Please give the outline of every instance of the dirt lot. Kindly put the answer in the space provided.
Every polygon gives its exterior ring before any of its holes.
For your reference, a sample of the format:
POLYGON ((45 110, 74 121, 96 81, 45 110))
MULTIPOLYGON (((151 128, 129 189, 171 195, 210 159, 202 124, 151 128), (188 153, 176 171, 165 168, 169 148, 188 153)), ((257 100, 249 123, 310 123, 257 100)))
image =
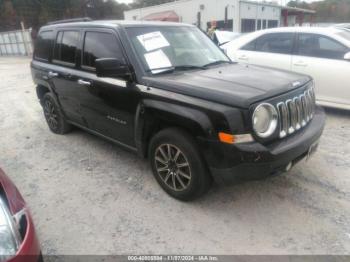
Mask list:
POLYGON ((0 58, 0 165, 17 185, 31 207, 44 254, 128 254, 132 253, 215 254, 350 254, 350 114, 342 111, 327 110, 327 125, 318 151, 309 162, 303 162, 296 166, 287 174, 265 180, 227 187, 215 186, 206 196, 195 202, 183 203, 170 198, 159 187, 153 177, 147 162, 128 152, 101 139, 77 130, 65 136, 58 136, 49 132, 36 96, 30 73, 29 60, 16 58, 0 58))

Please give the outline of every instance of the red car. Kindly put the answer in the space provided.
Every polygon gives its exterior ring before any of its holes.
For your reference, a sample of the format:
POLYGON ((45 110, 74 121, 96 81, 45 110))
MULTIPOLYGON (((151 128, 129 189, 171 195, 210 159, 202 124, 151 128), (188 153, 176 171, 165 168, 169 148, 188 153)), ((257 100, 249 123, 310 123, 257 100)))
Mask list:
POLYGON ((0 168, 0 262, 38 262, 42 260, 39 243, 35 231, 31 215, 26 204, 18 190, 12 182, 4 173, 0 168))

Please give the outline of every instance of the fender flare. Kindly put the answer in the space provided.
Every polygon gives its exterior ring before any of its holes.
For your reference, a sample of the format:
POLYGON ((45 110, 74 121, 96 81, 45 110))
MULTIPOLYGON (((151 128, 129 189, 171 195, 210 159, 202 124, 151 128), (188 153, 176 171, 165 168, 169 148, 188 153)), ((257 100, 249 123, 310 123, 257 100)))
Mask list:
POLYGON ((57 95, 54 91, 54 90, 51 85, 47 81, 41 80, 37 80, 36 83, 36 91, 38 99, 39 97, 39 87, 41 86, 47 88, 56 98, 57 100, 57 95))
MULTIPOLYGON (((149 130, 146 130, 146 125, 150 123, 147 121, 147 113, 152 112, 160 112, 164 113, 171 118, 171 117, 178 118, 185 120, 199 127, 201 129, 199 131, 205 136, 211 135, 214 129, 212 124, 208 116, 204 112, 188 107, 181 105, 175 104, 171 104, 167 102, 149 99, 145 99, 139 103, 136 111, 135 122, 135 144, 138 152, 140 156, 145 157, 147 153, 148 146, 147 135, 149 130)), ((158 121, 162 118, 157 118, 158 121)), ((178 126, 181 127, 181 124, 178 126)))

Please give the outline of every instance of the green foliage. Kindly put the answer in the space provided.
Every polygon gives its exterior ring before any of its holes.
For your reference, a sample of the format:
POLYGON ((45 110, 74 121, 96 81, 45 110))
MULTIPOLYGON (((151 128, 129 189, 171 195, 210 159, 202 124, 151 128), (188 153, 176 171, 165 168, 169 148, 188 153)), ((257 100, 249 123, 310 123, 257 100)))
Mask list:
POLYGON ((297 7, 301 8, 312 9, 316 11, 315 22, 330 23, 337 23, 350 22, 350 0, 332 0, 316 1, 309 4, 305 2, 297 1, 292 0, 286 5, 293 7, 297 7))
POLYGON ((326 1, 312 3, 311 5, 317 12, 317 21, 320 22, 349 22, 350 20, 350 0, 324 0, 326 1))
POLYGON ((81 17, 90 17, 94 19, 123 19, 123 11, 129 9, 129 5, 121 4, 114 0, 0 0, 0 31, 19 29, 21 20, 25 23, 26 27, 32 27, 36 29, 50 21, 81 17))
POLYGON ((288 1, 287 6, 294 7, 302 8, 306 9, 310 9, 310 5, 307 2, 303 1, 294 0, 289 2, 288 1))
POLYGON ((173 2, 176 0, 134 0, 132 4, 129 5, 133 8, 139 8, 144 7, 157 5, 169 2, 173 2))

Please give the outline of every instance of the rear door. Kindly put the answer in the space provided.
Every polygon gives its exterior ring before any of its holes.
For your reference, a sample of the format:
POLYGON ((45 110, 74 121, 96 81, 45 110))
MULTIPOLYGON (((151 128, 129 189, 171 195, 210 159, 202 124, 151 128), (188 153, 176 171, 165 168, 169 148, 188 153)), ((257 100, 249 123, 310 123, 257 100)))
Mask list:
POLYGON ((134 119, 138 98, 138 94, 132 84, 123 79, 117 78, 112 78, 96 77, 95 60, 101 58, 114 58, 126 61, 126 57, 123 51, 118 35, 114 30, 102 29, 87 29, 84 33, 83 40, 81 66, 82 73, 77 81, 84 90, 80 97, 81 105, 83 116, 91 130, 129 146, 134 146, 134 119))
POLYGON ((78 56, 78 48, 81 36, 81 30, 70 30, 61 30, 57 32, 52 63, 55 65, 52 68, 48 74, 48 76, 53 84, 60 104, 63 111, 69 120, 79 124, 84 124, 81 115, 79 102, 80 92, 77 82, 78 76, 77 66, 78 56))
POLYGON ((33 58, 31 65, 32 69, 32 74, 33 78, 37 84, 40 84, 44 86, 47 86, 49 78, 48 76, 50 64, 52 58, 53 46, 55 39, 55 35, 53 30, 47 30, 43 31, 40 31, 37 38, 35 42, 35 48, 33 58))
POLYGON ((293 56, 292 61, 292 69, 293 71, 309 75, 314 78, 316 95, 318 100, 324 103, 333 103, 350 105, 350 89, 349 85, 350 67, 349 61, 344 60, 344 56, 350 49, 336 40, 324 35, 307 33, 299 33, 296 49, 296 55, 293 56))
POLYGON ((249 64, 265 66, 286 70, 291 70, 291 62, 294 43, 294 33, 267 33, 250 42, 241 48, 237 53, 236 57, 238 62, 248 63, 249 64))

